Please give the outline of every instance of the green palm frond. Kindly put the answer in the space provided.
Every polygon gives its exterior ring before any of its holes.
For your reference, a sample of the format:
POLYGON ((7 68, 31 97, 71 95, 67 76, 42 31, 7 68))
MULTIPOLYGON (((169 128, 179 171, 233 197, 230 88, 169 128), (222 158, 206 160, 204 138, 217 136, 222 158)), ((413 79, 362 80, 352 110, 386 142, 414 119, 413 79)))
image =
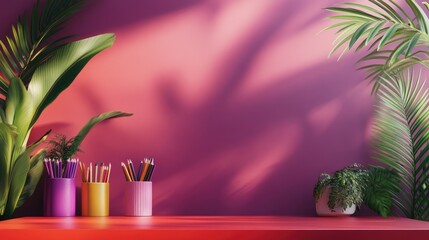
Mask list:
MULTIPOLYGON (((25 13, 22 18, 19 18, 17 24, 12 26, 12 35, 6 37, 6 39, 0 42, 1 51, 0 52, 0 95, 6 98, 11 79, 16 78, 20 79, 26 87, 28 85, 34 72, 40 65, 48 60, 53 56, 53 52, 60 46, 66 43, 70 36, 63 37, 58 39, 51 39, 51 36, 60 31, 63 25, 70 16, 81 8, 85 3, 81 0, 65 0, 61 1, 55 0, 48 0, 43 8, 40 7, 39 0, 34 6, 30 16, 25 13)), ((4 101, 1 97, 0 108, 4 106, 4 101)))
POLYGON ((373 93, 377 90, 381 81, 386 78, 384 74, 390 74, 394 71, 402 71, 414 65, 422 63, 426 66, 429 66, 427 61, 429 58, 429 19, 421 7, 413 0, 406 0, 408 9, 405 9, 393 0, 370 0, 373 6, 368 6, 363 4, 346 2, 339 7, 325 8, 335 14, 327 18, 335 23, 325 29, 338 29, 336 33, 338 36, 334 42, 334 46, 330 54, 331 55, 337 52, 341 51, 340 57, 346 52, 355 47, 355 51, 365 48, 370 51, 359 61, 367 64, 361 68, 367 70, 368 76, 374 83, 373 93))
POLYGON ((426 186, 429 179, 429 148, 428 144, 429 136, 429 97, 428 90, 424 88, 425 82, 421 80, 421 72, 417 75, 410 71, 406 73, 398 74, 382 81, 380 87, 378 94, 379 98, 379 103, 375 108, 376 115, 373 130, 375 134, 372 144, 374 148, 374 157, 389 168, 395 171, 398 175, 398 185, 399 193, 393 194, 393 199, 397 214, 412 218, 424 220, 429 220, 429 201, 427 201, 429 192, 426 186))
POLYGON ((393 205, 393 196, 399 192, 400 190, 398 183, 398 177, 396 172, 377 166, 372 166, 367 169, 367 176, 368 176, 365 190, 364 199, 364 203, 371 209, 384 217, 391 215, 391 209, 393 205))

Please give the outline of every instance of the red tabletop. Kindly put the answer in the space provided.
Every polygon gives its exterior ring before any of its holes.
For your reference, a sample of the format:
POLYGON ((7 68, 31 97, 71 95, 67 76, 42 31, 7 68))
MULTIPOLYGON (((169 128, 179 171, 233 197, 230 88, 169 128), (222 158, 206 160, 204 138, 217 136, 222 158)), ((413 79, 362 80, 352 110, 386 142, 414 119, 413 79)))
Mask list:
POLYGON ((338 218, 320 217, 294 217, 272 216, 156 216, 154 217, 106 217, 102 218, 94 217, 52 218, 44 217, 30 217, 18 218, 0 222, 0 239, 105 239, 123 239, 127 238, 144 239, 360 239, 364 240, 369 239, 429 239, 429 222, 425 222, 402 218, 360 217, 342 217, 338 218))

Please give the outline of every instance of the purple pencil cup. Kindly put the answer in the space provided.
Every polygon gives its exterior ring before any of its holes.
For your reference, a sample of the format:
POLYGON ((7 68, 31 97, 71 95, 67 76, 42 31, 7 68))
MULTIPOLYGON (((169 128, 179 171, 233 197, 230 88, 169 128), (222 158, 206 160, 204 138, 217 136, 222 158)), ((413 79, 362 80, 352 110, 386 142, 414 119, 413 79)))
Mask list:
POLYGON ((76 189, 75 178, 47 178, 45 181, 44 204, 44 215, 47 216, 60 217, 64 217, 75 216, 75 207, 76 189))
POLYGON ((132 182, 126 182, 125 193, 125 215, 130 216, 152 216, 152 182, 148 181, 136 181, 132 182))

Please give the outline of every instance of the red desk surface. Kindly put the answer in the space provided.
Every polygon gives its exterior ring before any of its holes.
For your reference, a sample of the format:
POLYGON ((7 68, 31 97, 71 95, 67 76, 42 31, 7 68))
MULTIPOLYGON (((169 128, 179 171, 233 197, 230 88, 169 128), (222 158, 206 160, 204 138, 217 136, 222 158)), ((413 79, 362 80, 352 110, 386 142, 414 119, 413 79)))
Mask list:
POLYGON ((69 239, 136 239, 275 239, 352 239, 378 239, 405 239, 409 240, 420 239, 429 239, 429 222, 419 221, 401 218, 359 217, 324 218, 320 217, 293 217, 271 216, 157 216, 153 217, 106 217, 102 218, 90 217, 59 218, 33 217, 18 218, 0 222, 0 239, 58 239, 62 240, 69 239))

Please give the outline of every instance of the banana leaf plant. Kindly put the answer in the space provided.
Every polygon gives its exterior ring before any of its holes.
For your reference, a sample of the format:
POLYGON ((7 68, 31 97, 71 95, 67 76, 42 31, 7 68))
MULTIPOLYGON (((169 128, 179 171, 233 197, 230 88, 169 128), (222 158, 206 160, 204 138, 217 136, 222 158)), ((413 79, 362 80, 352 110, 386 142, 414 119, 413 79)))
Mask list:
POLYGON ((43 6, 37 1, 30 14, 24 14, 12 28, 12 34, 0 42, 0 182, 0 218, 7 218, 11 216, 16 208, 22 205, 27 198, 32 195, 43 171, 42 160, 46 151, 42 149, 35 152, 41 142, 45 140, 48 133, 33 143, 28 143, 30 133, 34 125, 45 108, 57 98, 73 81, 89 60, 98 53, 111 46, 115 39, 114 34, 104 34, 80 40, 73 40, 71 36, 58 36, 65 22, 76 12, 83 7, 84 0, 47 0, 43 6))

